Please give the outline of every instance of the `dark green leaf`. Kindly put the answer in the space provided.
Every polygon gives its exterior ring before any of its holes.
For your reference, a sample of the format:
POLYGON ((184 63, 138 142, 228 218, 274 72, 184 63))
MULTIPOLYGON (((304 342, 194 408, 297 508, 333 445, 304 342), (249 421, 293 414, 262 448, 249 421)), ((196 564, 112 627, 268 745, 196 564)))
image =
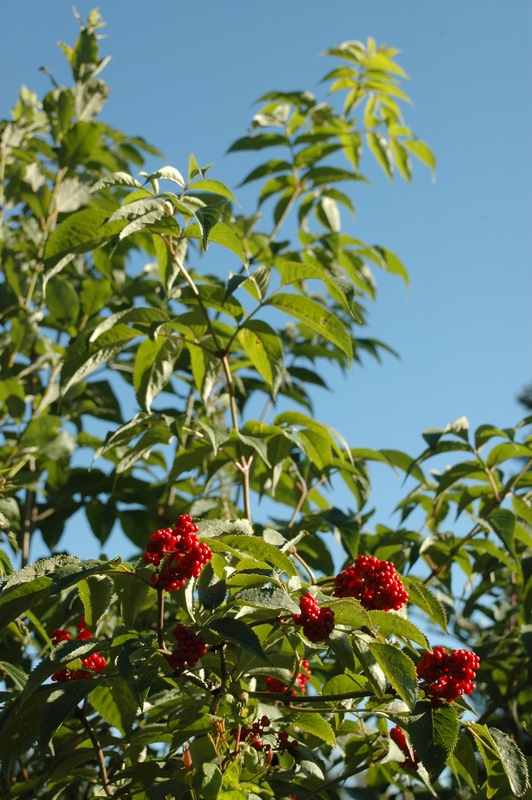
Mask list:
POLYGON ((369 642, 368 647, 386 676, 390 684, 412 711, 415 706, 419 695, 417 672, 415 665, 409 657, 392 645, 373 642, 369 642))
POLYGON ((209 623, 209 628, 213 630, 224 638, 263 661, 269 662, 261 647, 260 642, 255 632, 242 621, 225 617, 215 620, 209 623))

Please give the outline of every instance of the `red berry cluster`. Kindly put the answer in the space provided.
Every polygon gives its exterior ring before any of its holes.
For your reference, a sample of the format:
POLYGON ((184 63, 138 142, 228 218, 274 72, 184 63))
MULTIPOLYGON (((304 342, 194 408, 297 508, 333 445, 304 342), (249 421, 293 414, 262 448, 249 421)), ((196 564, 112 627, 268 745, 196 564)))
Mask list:
MULTIPOLYGON (((270 719, 264 715, 261 720, 252 724, 251 728, 242 726, 240 730, 240 741, 244 741, 251 745, 255 750, 260 751, 265 748, 269 749, 269 745, 264 745, 261 738, 264 733, 264 729, 270 725, 270 719)), ((234 735, 236 735, 236 728, 230 732, 234 735)))
POLYGON ((374 557, 359 555, 354 563, 335 577, 335 584, 334 597, 353 597, 359 600, 366 610, 399 610, 407 601, 408 595, 396 572, 394 565, 388 561, 382 561, 374 557))
POLYGON ((402 767, 413 770, 418 770, 418 765, 420 760, 415 750, 412 751, 412 755, 407 743, 404 731, 398 726, 396 726, 390 730, 390 737, 398 746, 404 754, 405 758, 403 762, 401 762, 402 767))
MULTIPOLYGON (((52 676, 52 681, 57 682, 68 682, 72 680, 79 680, 91 678, 95 674, 99 674, 104 671, 107 665, 107 660, 101 653, 95 652, 86 658, 81 660, 81 662, 85 669, 75 669, 73 670, 68 668, 56 671, 52 676)), ((61 642, 70 640, 71 636, 69 632, 63 629, 53 629, 51 641, 55 647, 61 642)), ((84 640, 92 638, 92 634, 88 629, 85 618, 81 618, 77 626, 78 630, 77 640, 84 640)))
POLYGON ((299 603, 302 614, 293 614, 293 620, 296 625, 302 625, 305 636, 311 641, 315 643, 326 640, 334 628, 334 611, 329 607, 320 608, 317 599, 308 593, 300 597, 299 603))
POLYGON ((199 529, 192 521, 191 517, 185 514, 180 516, 173 529, 167 528, 156 531, 149 539, 143 559, 146 564, 150 563, 157 567, 166 559, 166 564, 159 574, 153 574, 152 583, 158 583, 167 591, 176 591, 183 586, 190 577, 198 578, 204 565, 212 558, 212 552, 208 546, 199 542, 196 534, 199 529))
POLYGON ((443 646, 436 646, 432 653, 427 652, 417 666, 417 676, 424 681, 423 688, 426 694, 436 700, 444 699, 449 702, 456 700, 459 696, 472 693, 476 688, 473 682, 480 664, 479 657, 474 653, 465 649, 453 650, 449 654, 443 646))
POLYGON ((196 634, 192 628, 179 624, 171 631, 177 643, 177 648, 166 658, 173 669, 181 669, 188 663, 189 667, 194 668, 207 650, 204 639, 196 634))
POLYGON ((285 732, 279 732, 278 735, 279 745, 278 749, 282 752, 287 749, 293 748, 297 748, 299 746, 299 742, 295 739, 289 740, 289 734, 285 732))
MULTIPOLYGON (((305 693, 306 684, 310 679, 311 674, 309 662, 306 658, 301 663, 301 667, 305 670, 305 674, 300 672, 297 674, 296 681, 300 689, 301 693, 305 693)), ((288 691, 288 687, 280 680, 272 676, 268 676, 265 680, 267 691, 277 693, 283 693, 288 691)), ((295 695, 296 693, 294 689, 290 689, 290 694, 295 695)))

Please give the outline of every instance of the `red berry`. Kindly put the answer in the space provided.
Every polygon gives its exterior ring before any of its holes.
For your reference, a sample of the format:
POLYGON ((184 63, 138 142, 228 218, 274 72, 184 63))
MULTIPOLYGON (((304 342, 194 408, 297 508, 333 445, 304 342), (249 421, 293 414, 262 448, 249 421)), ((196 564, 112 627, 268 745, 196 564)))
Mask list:
POLYGON ((293 615, 294 623, 302 625, 305 636, 311 641, 315 643, 326 640, 334 628, 334 613, 330 607, 326 607, 320 608, 317 599, 308 593, 300 597, 299 605, 302 613, 293 615))
POLYGON ((207 650, 204 639, 196 634, 192 628, 179 624, 171 631, 177 643, 177 648, 167 658, 170 665, 175 669, 182 669, 187 663, 190 668, 194 668, 207 650))
POLYGON ((90 631, 86 630, 81 630, 78 635, 77 638, 79 640, 84 640, 92 638, 92 635, 90 631))
POLYGON ((407 769, 418 770, 418 765, 420 760, 415 750, 412 751, 414 757, 412 758, 406 739, 404 731, 400 727, 396 726, 390 730, 390 737, 398 746, 404 754, 405 758, 403 762, 401 762, 403 767, 407 769))
POLYGON ((472 680, 476 677, 476 671, 480 665, 480 660, 476 654, 465 649, 453 650, 449 654, 443 646, 437 646, 432 653, 427 652, 417 666, 417 676, 424 681, 423 686, 426 695, 436 700, 444 699, 449 702, 456 700, 459 696, 472 693, 476 687, 472 680))
POLYGON ((353 564, 335 577, 335 586, 334 597, 353 597, 359 600, 363 607, 368 610, 399 610, 407 601, 408 595, 396 572, 394 565, 390 562, 371 557, 360 555, 353 564))
POLYGON ((167 558, 167 564, 158 576, 152 576, 152 583, 160 583, 165 591, 175 591, 184 586, 187 580, 193 577, 198 578, 204 565, 212 558, 212 552, 208 546, 199 542, 196 535, 198 528, 192 521, 190 515, 181 515, 174 529, 162 529, 154 533, 149 539, 146 550, 143 556, 144 561, 159 566, 163 559, 167 558))
POLYGON ((57 646, 61 642, 70 640, 71 636, 66 630, 62 629, 55 629, 52 631, 52 635, 51 639, 52 645, 57 646))

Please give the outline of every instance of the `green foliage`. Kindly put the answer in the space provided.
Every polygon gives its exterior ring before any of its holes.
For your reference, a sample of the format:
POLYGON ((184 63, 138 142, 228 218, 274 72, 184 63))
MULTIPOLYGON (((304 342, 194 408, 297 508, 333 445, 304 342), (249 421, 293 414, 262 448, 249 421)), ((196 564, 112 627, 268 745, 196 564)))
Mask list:
POLYGON ((156 149, 97 120, 108 96, 97 32, 103 23, 94 10, 73 48, 61 44, 72 70, 73 86, 53 87, 41 101, 24 87, 10 119, 0 122, 1 224, 0 379, 0 578, 0 797, 66 798, 113 797, 197 800, 256 798, 365 797, 501 798, 530 795, 527 767, 531 746, 532 471, 531 417, 509 430, 483 424, 470 436, 466 419, 423 433, 426 447, 418 458, 393 450, 373 451, 352 447, 339 432, 313 417, 312 387, 324 385, 323 364, 344 370, 386 346, 362 336, 367 304, 375 298, 375 267, 409 279, 399 258, 382 246, 370 246, 346 232, 342 215, 355 209, 344 187, 365 181, 362 167, 371 155, 388 178, 412 179, 412 156, 434 170, 433 153, 407 127, 402 114, 404 74, 390 48, 352 41, 327 52, 338 64, 325 76, 331 103, 306 92, 266 94, 247 134, 232 145, 230 152, 277 150, 245 176, 243 184, 259 181, 256 210, 240 214, 234 194, 191 156, 183 173, 171 165, 132 175, 156 149), (202 572, 169 592, 147 558, 85 561, 56 553, 65 525, 81 510, 102 548, 116 523, 137 551, 145 550, 149 536, 189 512, 199 523, 199 538, 213 553, 202 572), (332 538, 344 554, 346 568, 361 554, 394 563, 409 594, 409 610, 364 607, 359 598, 334 595, 332 538), (479 655, 478 690, 471 700, 434 700, 418 680, 416 665, 441 630, 479 655), (399 504, 400 527, 371 526, 369 462, 378 461, 404 473, 413 487, 399 504), (308 592, 334 614, 334 631, 317 642, 302 631, 299 600, 308 592), (199 665, 174 666, 171 648, 177 625, 192 629, 205 643, 199 665), (353 510, 331 505, 331 489, 340 478, 352 495, 353 510), (52 557, 31 564, 30 544, 39 529, 52 557), (233 271, 224 278, 203 269, 220 255, 233 271), (275 510, 270 520, 256 520, 257 500, 267 496, 275 510), (408 755, 388 734, 396 724, 405 731, 408 755), (74 638, 81 616, 96 636, 74 638), (148 261, 143 271, 128 270, 133 254, 148 261), (260 724, 262 748, 254 746, 253 724, 260 724), (56 641, 57 629, 69 631, 70 641, 56 641), (301 677, 311 679, 312 692, 301 691, 301 677), (106 669, 86 667, 100 656, 106 669), (289 691, 272 690, 272 677, 289 691), (441 472, 441 456, 454 462, 441 472))

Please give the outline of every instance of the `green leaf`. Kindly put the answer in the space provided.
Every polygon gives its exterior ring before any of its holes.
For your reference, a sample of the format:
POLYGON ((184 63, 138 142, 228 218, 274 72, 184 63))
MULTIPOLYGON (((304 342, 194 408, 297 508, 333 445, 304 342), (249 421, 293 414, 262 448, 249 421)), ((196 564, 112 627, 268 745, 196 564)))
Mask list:
POLYGON ((403 576, 402 581, 408 590, 409 602, 417 606, 427 613, 431 621, 441 627, 444 632, 447 632, 447 616, 443 605, 419 579, 408 576, 403 576))
POLYGON ((369 637, 362 635, 357 635, 352 637, 352 641, 353 651, 361 665, 364 676, 366 677, 377 698, 382 698, 386 690, 387 680, 385 674, 369 648, 369 637))
POLYGON ((486 459, 486 465, 491 468, 509 459, 524 457, 523 458, 532 459, 532 451, 530 447, 512 442, 500 444, 492 448, 486 459))
POLYGON ((459 724, 455 708, 451 705, 445 703, 440 706, 435 706, 429 701, 424 701, 417 704, 408 726, 408 731, 413 747, 417 752, 424 766, 430 773, 439 774, 450 754, 454 751, 458 738, 459 724))
POLYGON ((436 160, 431 150, 426 143, 417 139, 403 142, 405 147, 434 172, 436 167, 436 160))
POLYGON ((238 332, 238 339, 252 362, 255 368, 271 388, 272 397, 275 398, 285 376, 285 372, 282 342, 274 330, 265 322, 258 320, 248 320, 238 332))
POLYGON ((206 250, 210 237, 210 233, 219 222, 226 205, 226 200, 218 200, 197 210, 195 215, 201 228, 201 235, 203 247, 206 250))
POLYGON ((78 584, 78 592, 84 607, 84 614, 88 627, 94 630, 101 618, 108 609, 110 604, 113 592, 113 584, 109 577, 100 575, 95 575, 81 580, 78 584))
POLYGON ((219 541, 226 544, 243 553, 251 555, 258 560, 262 560, 272 564, 289 577, 297 575, 297 571, 291 559, 279 549, 256 536, 246 536, 230 534, 221 536, 219 541))
POLYGON ((347 329, 337 316, 310 298, 288 293, 280 293, 273 296, 267 301, 266 305, 271 305, 299 320, 340 349, 351 363, 353 354, 351 337, 347 329))
POLYGON ((387 638, 391 636, 395 636, 408 639, 415 642, 424 648, 429 650, 429 643, 426 637, 419 628, 407 619, 399 615, 392 612, 382 611, 369 611, 368 613, 372 621, 374 629, 378 630, 380 634, 387 638))
POLYGON ((368 647, 383 671, 390 684, 412 711, 415 707, 419 694, 418 681, 416 668, 413 662, 409 657, 392 645, 373 642, 369 642, 368 647))
POLYGON ((139 611, 145 601, 150 588, 147 584, 136 579, 133 575, 124 574, 122 575, 113 575, 113 579, 120 603, 121 613, 125 626, 130 627, 134 626, 139 611))
POLYGON ((518 797, 523 796, 529 787, 528 772, 527 762, 525 757, 516 742, 503 732, 490 726, 489 731, 500 756, 501 762, 511 787, 513 793, 518 797))
POLYGON ((4 627, 21 615, 39 601, 48 595, 49 590, 53 580, 47 576, 42 576, 5 589, 0 594, 0 629, 4 627))
POLYGON ((117 475, 128 470, 141 459, 147 459, 154 446, 161 444, 166 445, 173 439, 173 435, 167 426, 160 426, 146 431, 135 445, 128 449, 127 453, 121 458, 117 464, 116 469, 117 475))
MULTIPOLYGON (((245 264, 247 264, 248 259, 241 240, 230 226, 223 222, 217 222, 209 231, 208 241, 213 242, 232 251, 245 264)), ((201 238, 201 231, 198 224, 193 224, 186 229, 186 234, 187 238, 201 238)))
POLYGON ((153 180, 162 179, 169 180, 175 183, 181 187, 185 187, 185 182, 183 177, 179 171, 175 168, 171 166, 165 166, 148 176, 148 180, 153 180))
POLYGON ((261 150, 268 147, 278 145, 289 146, 289 141, 287 137, 280 134, 268 133, 261 133, 255 135, 243 137, 235 141, 228 150, 228 152, 233 152, 247 150, 261 150))
POLYGON ((46 290, 46 300, 47 306, 53 318, 65 329, 69 331, 75 331, 74 325, 78 317, 80 306, 80 299, 78 294, 71 283, 61 276, 57 276, 47 283, 46 290))
POLYGON ((463 733, 458 738, 456 745, 452 753, 448 758, 447 763, 455 775, 464 779, 474 792, 478 790, 479 781, 478 768, 473 746, 467 734, 463 733))
POLYGON ((174 365, 182 350, 183 344, 181 340, 163 335, 158 335, 154 340, 147 338, 138 347, 135 358, 133 376, 133 384, 138 402, 142 409, 149 412, 153 401, 165 387, 169 381, 174 369, 174 365))
POLYGON ((61 390, 64 395, 71 387, 80 382, 86 377, 100 367, 110 361, 115 359, 137 334, 131 331, 131 334, 111 344, 100 347, 91 353, 80 355, 74 355, 69 357, 68 352, 61 373, 61 390))
POLYGON ((124 679, 118 675, 114 675, 106 684, 101 684, 92 691, 89 698, 92 706, 108 723, 119 730, 124 736, 130 733, 136 717, 137 709, 137 703, 124 679))
POLYGON ((113 293, 112 285, 110 279, 106 278, 100 278, 96 279, 88 278, 83 281, 80 297, 81 309, 84 315, 89 318, 100 311, 106 305, 113 293))
POLYGON ((248 588, 241 591, 234 598, 239 604, 263 609, 284 610, 294 613, 299 614, 300 612, 299 606, 292 600, 290 596, 278 588, 271 586, 264 586, 260 588, 248 588))
POLYGON ((222 774, 217 765, 208 762, 202 764, 201 767, 204 777, 201 784, 201 796, 207 800, 217 800, 222 784, 222 774))
POLYGON ((334 746, 336 743, 336 738, 332 726, 320 714, 314 713, 298 714, 294 719, 292 724, 301 730, 311 734, 334 746))
POLYGON ((208 627, 229 641, 258 658, 269 663, 269 660, 264 653, 259 640, 255 632, 242 621, 226 617, 215 620, 209 623, 208 627))
POLYGON ((515 530, 515 515, 507 509, 500 508, 496 508, 488 516, 487 521, 491 528, 507 548, 508 552, 517 560, 514 542, 515 530))
POLYGON ((96 679, 74 681, 51 687, 42 687, 46 694, 45 704, 39 716, 38 723, 39 729, 38 738, 41 754, 45 751, 55 732, 77 707, 82 700, 93 690, 96 679))
POLYGON ((335 623, 340 624, 347 625, 354 629, 359 629, 366 627, 371 629, 372 625, 371 618, 366 610, 362 606, 359 601, 353 598, 344 598, 336 600, 332 598, 329 604, 335 615, 335 623))
POLYGON ((195 192, 197 191, 208 192, 220 195, 233 201, 237 202, 235 197, 231 190, 220 181, 211 179, 202 179, 195 181, 189 187, 189 191, 195 192))
POLYGON ((44 252, 45 270, 49 269, 64 256, 70 256, 72 252, 81 253, 97 248, 107 241, 122 228, 123 223, 119 221, 112 223, 104 224, 108 216, 108 212, 103 209, 90 208, 82 210, 71 214, 54 229, 47 239, 44 252))

